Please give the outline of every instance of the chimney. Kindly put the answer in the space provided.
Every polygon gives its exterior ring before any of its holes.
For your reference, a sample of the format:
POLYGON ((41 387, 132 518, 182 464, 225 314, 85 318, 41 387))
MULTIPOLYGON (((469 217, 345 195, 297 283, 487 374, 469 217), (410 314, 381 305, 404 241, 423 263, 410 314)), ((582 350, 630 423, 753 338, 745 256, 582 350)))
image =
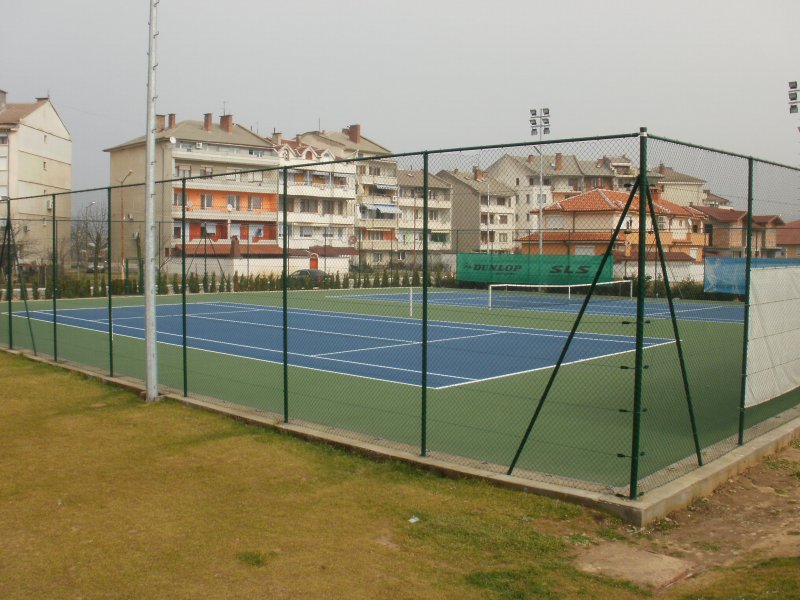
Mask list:
POLYGON ((348 135, 349 139, 355 143, 359 143, 361 139, 361 133, 360 124, 352 124, 342 132, 348 135))
POLYGON ((165 115, 161 114, 157 114, 156 117, 156 126, 155 124, 156 131, 163 131, 165 127, 165 119, 166 119, 165 115))
POLYGON ((563 168, 563 156, 560 152, 555 154, 555 170, 560 172, 563 168))
POLYGON ((662 163, 661 162, 658 168, 658 172, 662 175, 665 175, 666 172, 666 168, 664 164, 662 163))
POLYGON ((6 91, 2 90, 0 90, 0 110, 1 110, 5 107, 6 103, 6 99, 7 95, 6 91))
POLYGON ((487 177, 488 173, 485 171, 480 170, 477 166, 473 166, 473 175, 475 180, 478 181, 484 181, 487 177))
POLYGON ((272 136, 273 141, 276 145, 280 145, 283 141, 281 132, 274 132, 272 136))
POLYGON ((230 252, 231 258, 241 258, 241 251, 240 242, 237 236, 233 236, 231 239, 230 252))
POLYGON ((212 127, 213 114, 211 113, 205 113, 204 118, 204 123, 203 128, 207 131, 211 131, 212 127))
POLYGON ((228 133, 232 133, 233 129, 233 115, 227 114, 229 115, 224 115, 220 117, 220 126, 224 131, 228 133))
POLYGON ((527 158, 527 162, 531 164, 533 163, 534 159, 534 155, 530 155, 530 153, 527 158))
POLYGON ((168 116, 168 128, 171 129, 175 127, 176 123, 176 114, 171 112, 168 116))

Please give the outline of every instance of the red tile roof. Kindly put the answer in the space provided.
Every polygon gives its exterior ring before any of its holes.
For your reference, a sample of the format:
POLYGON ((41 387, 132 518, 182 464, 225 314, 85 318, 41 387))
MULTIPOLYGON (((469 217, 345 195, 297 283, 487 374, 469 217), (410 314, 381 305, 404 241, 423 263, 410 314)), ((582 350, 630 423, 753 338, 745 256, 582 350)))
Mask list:
MULTIPOLYGON (((681 261, 686 262, 694 262, 694 259, 688 254, 681 252, 665 252, 664 257, 667 262, 677 262, 681 261)), ((638 249, 631 249, 629 256, 624 254, 626 253, 619 251, 614 253, 614 257, 615 261, 638 261, 638 249)), ((646 252, 646 261, 656 261, 660 260, 657 252, 646 252)))
POLYGON ((785 224, 785 225, 777 228, 777 244, 782 246, 793 245, 800 245, 800 220, 796 220, 785 224))
MULTIPOLYGON (((543 232, 542 240, 547 242, 578 241, 586 241, 609 242, 613 232, 609 230, 593 231, 569 231, 571 230, 557 231, 550 230, 543 232)), ((539 236, 537 231, 528 235, 518 239, 515 241, 526 242, 538 242, 539 236)), ((621 231, 617 238, 618 243, 625 240, 625 234, 621 231)))
MULTIPOLYGON (((603 189, 594 189, 546 206, 543 210, 550 212, 622 212, 629 198, 629 192, 603 189)), ((656 214, 691 217, 698 218, 704 218, 704 214, 691 207, 682 206, 666 200, 655 194, 653 200, 656 214)), ((639 212, 639 196, 635 195, 632 201, 629 211, 639 212)))

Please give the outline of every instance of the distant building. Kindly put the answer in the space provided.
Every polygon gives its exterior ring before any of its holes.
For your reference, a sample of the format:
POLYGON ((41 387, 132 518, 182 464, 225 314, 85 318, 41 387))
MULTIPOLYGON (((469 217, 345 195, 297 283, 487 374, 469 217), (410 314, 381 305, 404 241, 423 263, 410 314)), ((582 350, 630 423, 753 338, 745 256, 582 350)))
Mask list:
POLYGON ((782 256, 788 258, 800 258, 800 220, 796 220, 785 224, 785 225, 778 227, 776 234, 776 243, 780 250, 782 256))
POLYGON ((450 171, 444 170, 437 173, 437 177, 452 187, 452 247, 455 252, 509 253, 514 249, 515 228, 514 223, 516 193, 514 189, 501 182, 490 174, 475 167, 471 172, 455 170, 450 171))
MULTIPOLYGON (((72 202, 69 194, 58 196, 54 200, 51 195, 70 191, 72 186, 72 139, 66 127, 48 98, 38 98, 32 103, 8 103, 6 91, 0 90, 0 195, 13 198, 40 197, 11 201, 11 213, 20 261, 27 262, 49 259, 52 253, 52 234, 51 223, 54 216, 59 220, 68 221, 71 217, 72 202)), ((59 227, 57 240, 59 254, 65 254, 70 238, 70 227, 59 227)), ((0 217, 5 218, 5 206, 0 217)))
MULTIPOLYGON (((707 215, 706 231, 708 238, 706 254, 721 257, 745 257, 747 246, 747 212, 728 208, 704 206, 696 206, 695 208, 707 215)), ((769 258, 779 256, 781 251, 778 246, 777 233, 779 227, 785 225, 784 221, 777 215, 752 215, 752 234, 751 238, 752 256, 769 258)))
MULTIPOLYGON (((401 211, 398 222, 398 260, 407 266, 418 267, 422 264, 424 203, 424 174, 422 170, 399 170, 398 175, 399 196, 398 205, 401 211)), ((452 187, 445 181, 429 172, 428 177, 428 255, 435 255, 450 252, 452 239, 452 187)))
MULTIPOLYGON (((203 120, 176 121, 175 114, 156 116, 155 180, 166 182, 156 185, 156 206, 157 242, 162 265, 171 256, 181 254, 182 177, 186 179, 187 254, 201 254, 218 253, 213 244, 222 242, 220 249, 257 255, 281 255, 278 243, 278 171, 241 173, 236 172, 278 167, 278 155, 273 144, 244 127, 234 123, 232 115, 224 115, 214 124, 212 114, 206 113, 203 120), (234 237, 240 243, 230 244, 234 237)), ((111 268, 121 269, 127 262, 139 260, 143 254, 144 216, 144 185, 130 188, 118 188, 112 191, 111 268)), ((110 154, 110 186, 141 184, 145 178, 145 137, 141 136, 105 150, 110 154)))

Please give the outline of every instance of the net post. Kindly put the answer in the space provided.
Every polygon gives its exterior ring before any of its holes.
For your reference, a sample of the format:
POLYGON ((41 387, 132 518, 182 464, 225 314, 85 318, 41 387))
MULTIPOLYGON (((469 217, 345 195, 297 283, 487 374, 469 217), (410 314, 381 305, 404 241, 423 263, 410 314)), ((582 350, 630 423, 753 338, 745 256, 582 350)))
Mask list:
POLYGON ((181 179, 181 270, 182 274, 181 279, 182 333, 182 360, 183 382, 183 396, 188 397, 188 364, 187 341, 187 305, 186 262, 186 178, 181 179))
POLYGON ((646 220, 647 216, 645 199, 648 185, 647 172, 647 128, 641 127, 639 138, 640 153, 639 178, 639 226, 637 279, 637 302, 635 356, 635 366, 633 420, 632 426, 630 480, 629 495, 630 499, 636 499, 638 495, 638 480, 640 448, 643 376, 643 347, 644 329, 646 254, 646 220))
POLYGON ((429 201, 428 197, 429 191, 429 152, 423 152, 423 220, 422 269, 423 273, 422 290, 422 310, 421 387, 421 456, 427 456, 427 383, 428 357, 427 353, 428 333, 428 287, 429 283, 428 262, 428 209, 429 201))
POLYGON ((112 242, 111 227, 112 223, 111 216, 111 208, 112 204, 111 197, 111 187, 107 187, 107 218, 106 222, 107 232, 106 273, 107 285, 108 323, 109 345, 109 376, 114 378, 113 333, 113 312, 112 295, 111 240, 112 242))
POLYGON ((282 360, 283 364, 283 417, 284 423, 288 423, 289 419, 288 360, 288 225, 287 221, 288 215, 288 200, 287 196, 288 182, 288 168, 284 167, 282 170, 282 183, 283 187, 282 198, 283 203, 282 212, 282 227, 283 237, 282 260, 282 308, 283 356, 282 360))
POLYGON ((749 341, 750 294, 752 259, 752 235, 753 201, 754 160, 751 156, 748 160, 748 183, 746 235, 745 277, 743 335, 741 369, 739 409, 738 422, 738 446, 744 445, 745 414, 746 406, 747 372, 749 341))

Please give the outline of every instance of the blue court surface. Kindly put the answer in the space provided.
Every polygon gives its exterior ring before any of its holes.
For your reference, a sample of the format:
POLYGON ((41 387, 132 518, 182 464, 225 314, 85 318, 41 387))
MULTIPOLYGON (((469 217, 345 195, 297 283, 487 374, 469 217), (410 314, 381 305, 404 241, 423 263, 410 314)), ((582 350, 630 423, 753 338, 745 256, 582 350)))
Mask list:
MULTIPOLYGON (((421 321, 417 319, 312 310, 289 309, 288 314, 288 361, 291 366, 410 385, 421 385, 421 321)), ((564 331, 438 321, 428 321, 428 387, 439 389, 485 381, 553 367, 568 336, 564 331)), ((229 302, 187 304, 187 345, 191 348, 217 353, 279 363, 283 360, 282 308, 229 302)), ((630 352, 635 349, 634 337, 588 333, 578 333, 564 361, 569 364, 630 352)), ((107 333, 108 314, 105 308, 59 309, 58 324, 107 333)), ((159 342, 176 345, 182 344, 181 305, 174 304, 157 306, 157 338, 159 342)), ((141 306, 113 308, 113 335, 144 339, 144 310, 141 306)), ((42 310, 30 313, 32 318, 52 323, 52 311, 42 310)), ((645 338, 646 348, 673 343, 671 339, 645 338)))
MULTIPOLYGON (((583 300, 583 296, 564 297, 559 294, 524 292, 512 292, 494 291, 492 301, 492 309, 507 309, 578 314, 583 300)), ((736 302, 720 302, 692 301, 675 299, 674 306, 678 320, 700 321, 718 323, 744 323, 744 304, 736 302)), ((470 289, 454 291, 429 291, 428 297, 429 305, 457 306, 489 309, 489 299, 487 290, 470 289)), ((591 299, 585 314, 601 316, 635 318, 637 309, 636 298, 598 295, 591 299)), ((408 291, 393 293, 370 292, 365 290, 358 294, 331 295, 342 300, 370 300, 409 303, 408 291)), ((653 319, 670 319, 670 312, 667 300, 663 298, 647 298, 645 304, 645 317, 653 319)), ((412 299, 414 304, 422 304, 421 290, 414 288, 412 299)))

